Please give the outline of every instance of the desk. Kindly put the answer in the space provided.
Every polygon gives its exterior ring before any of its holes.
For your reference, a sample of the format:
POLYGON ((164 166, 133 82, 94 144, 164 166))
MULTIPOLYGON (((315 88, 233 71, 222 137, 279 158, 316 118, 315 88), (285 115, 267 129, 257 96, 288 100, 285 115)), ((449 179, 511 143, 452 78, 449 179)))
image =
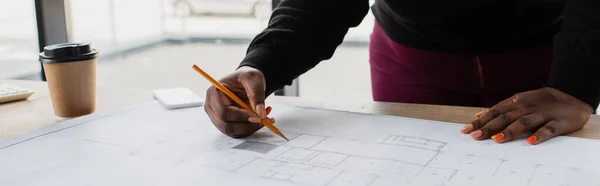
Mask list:
MULTIPOLYGON (((52 104, 48 88, 46 83, 42 81, 0 80, 0 84, 10 83, 19 85, 31 89, 35 92, 28 100, 4 104, 0 104, 0 139, 3 139, 31 131, 60 122, 54 115, 52 104)), ((96 112, 101 112, 124 107, 152 100, 152 95, 151 91, 138 90, 132 89, 124 90, 114 87, 98 87, 97 94, 97 107, 96 112)))
MULTIPOLYGON (((267 99, 266 103, 291 104, 301 106, 363 113, 391 115, 424 119, 458 123, 468 123, 474 119, 474 114, 483 109, 481 108, 445 106, 414 104, 371 102, 320 102, 308 100, 296 97, 290 97, 272 96, 267 99)), ((29 100, 5 104, 0 105, 0 139, 8 138, 17 135, 38 129, 59 122, 54 116, 50 97, 46 82, 36 81, 0 80, 0 84, 5 83, 11 83, 20 85, 32 89, 36 92, 29 100)), ((123 89, 115 87, 98 87, 97 94, 97 112, 101 112, 124 107, 152 100, 152 94, 150 90, 123 89)), ((571 136, 594 139, 600 139, 600 116, 594 115, 583 129, 568 135, 571 136)))

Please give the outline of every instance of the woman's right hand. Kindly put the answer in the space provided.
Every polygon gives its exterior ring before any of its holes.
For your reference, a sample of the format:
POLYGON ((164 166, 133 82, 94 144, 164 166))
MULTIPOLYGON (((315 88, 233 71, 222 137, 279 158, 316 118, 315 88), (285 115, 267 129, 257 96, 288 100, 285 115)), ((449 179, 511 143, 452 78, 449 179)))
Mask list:
MULTIPOLYGON (((261 118, 266 118, 270 109, 265 108, 265 96, 266 84, 262 72, 254 68, 248 67, 241 67, 241 68, 219 80, 219 82, 226 87, 254 110, 258 115, 241 107, 214 86, 209 87, 206 93, 206 98, 204 108, 209 117, 218 130, 227 135, 234 138, 242 138, 250 135, 262 128, 262 124, 260 124, 261 118)), ((274 122, 274 119, 270 118, 271 122, 274 122)))

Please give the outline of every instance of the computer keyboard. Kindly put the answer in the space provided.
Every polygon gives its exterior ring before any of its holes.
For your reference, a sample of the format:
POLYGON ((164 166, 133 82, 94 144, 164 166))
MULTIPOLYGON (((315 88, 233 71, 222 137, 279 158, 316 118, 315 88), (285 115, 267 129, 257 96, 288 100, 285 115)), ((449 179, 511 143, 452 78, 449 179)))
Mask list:
POLYGON ((12 84, 1 84, 0 87, 0 104, 3 103, 11 102, 15 101, 24 100, 28 98, 35 93, 33 91, 29 89, 25 88, 12 84))

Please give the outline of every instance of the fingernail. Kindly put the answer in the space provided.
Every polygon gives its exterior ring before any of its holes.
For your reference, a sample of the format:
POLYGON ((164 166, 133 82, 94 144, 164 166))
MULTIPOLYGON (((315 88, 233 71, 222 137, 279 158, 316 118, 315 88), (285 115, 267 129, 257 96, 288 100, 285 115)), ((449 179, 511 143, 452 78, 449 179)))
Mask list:
POLYGON ((254 123, 260 123, 260 121, 261 121, 259 117, 249 117, 248 120, 249 122, 254 123))
POLYGON ((491 138, 496 141, 500 141, 504 136, 504 134, 503 133, 499 133, 497 134, 492 136, 491 138))
POLYGON ((484 111, 481 111, 477 113, 476 112, 476 116, 475 114, 476 118, 480 118, 486 111, 487 110, 482 110, 484 111))
POLYGON ((526 141, 530 144, 533 145, 534 143, 537 139, 537 137, 535 136, 531 136, 529 137, 528 137, 526 141))
POLYGON ((264 104, 258 104, 256 107, 256 111, 258 115, 260 118, 264 118, 266 117, 266 113, 265 106, 264 104))
POLYGON ((274 118, 270 118, 270 122, 273 123, 275 123, 275 119, 274 118))
POLYGON ((272 109, 271 105, 270 107, 269 105, 266 109, 266 115, 269 115, 272 109))
POLYGON ((470 134, 473 139, 477 139, 482 136, 482 131, 480 130, 476 130, 478 131, 475 131, 471 133, 470 134))
POLYGON ((464 126, 460 131, 465 134, 469 133, 473 128, 473 125, 472 124, 468 124, 464 126))

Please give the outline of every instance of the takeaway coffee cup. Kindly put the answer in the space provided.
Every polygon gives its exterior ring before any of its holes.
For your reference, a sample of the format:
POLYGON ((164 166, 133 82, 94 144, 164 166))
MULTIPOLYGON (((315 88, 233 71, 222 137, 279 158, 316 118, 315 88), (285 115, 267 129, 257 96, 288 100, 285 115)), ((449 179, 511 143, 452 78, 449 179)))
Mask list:
POLYGON ((90 43, 65 43, 61 44, 51 45, 45 47, 43 52, 40 52, 39 59, 43 66, 54 110, 55 115, 61 118, 70 118, 89 114, 95 112, 96 98, 96 61, 97 51, 91 48, 90 43))

